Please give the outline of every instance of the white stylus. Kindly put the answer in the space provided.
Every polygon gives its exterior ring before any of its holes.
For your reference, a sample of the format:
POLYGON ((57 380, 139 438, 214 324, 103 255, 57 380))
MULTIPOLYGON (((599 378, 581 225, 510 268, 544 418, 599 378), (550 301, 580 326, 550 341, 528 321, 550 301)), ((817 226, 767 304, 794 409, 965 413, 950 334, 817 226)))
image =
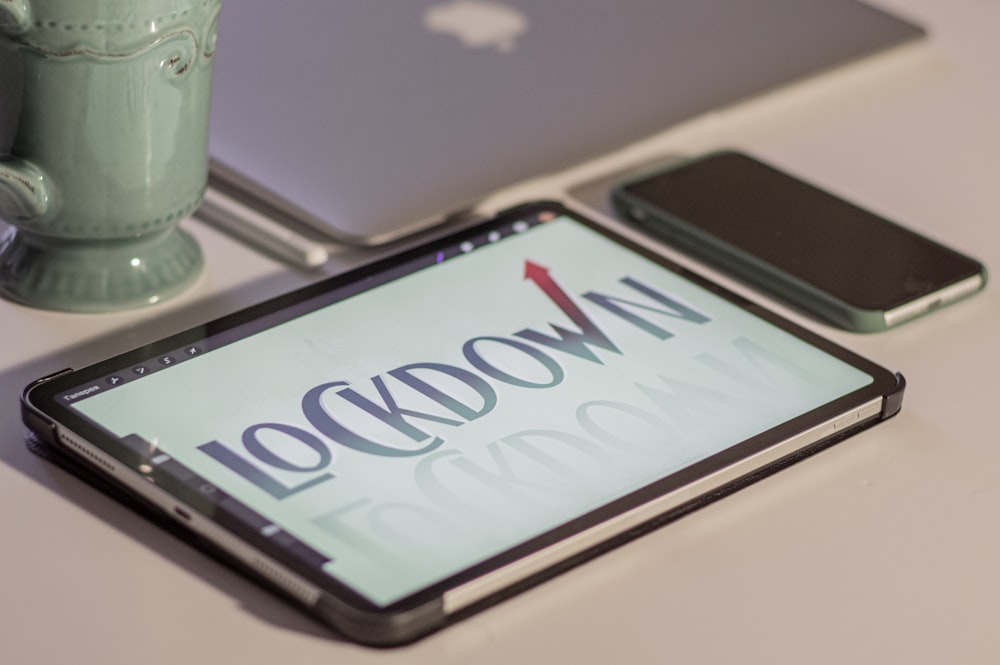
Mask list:
POLYGON ((329 258, 328 250, 320 243, 313 241, 246 205, 210 187, 206 193, 201 207, 195 216, 224 230, 238 239, 274 255, 299 267, 316 268, 325 264, 329 258))

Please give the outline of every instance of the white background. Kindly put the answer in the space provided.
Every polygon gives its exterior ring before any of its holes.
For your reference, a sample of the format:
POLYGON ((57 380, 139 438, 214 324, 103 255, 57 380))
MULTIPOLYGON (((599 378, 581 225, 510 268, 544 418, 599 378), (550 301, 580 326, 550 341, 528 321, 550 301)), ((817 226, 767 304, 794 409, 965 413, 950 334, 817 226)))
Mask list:
MULTIPOLYGON (((82 316, 38 312, 0 301, 0 416, 4 438, 0 450, 0 647, 4 663, 352 662, 462 663, 667 661, 682 663, 997 663, 998 657, 1000 458, 994 424, 1000 305, 995 288, 896 330, 865 336, 843 333, 812 322, 804 323, 906 375, 910 384, 902 415, 744 491, 408 648, 381 652, 340 642, 305 616, 25 450, 15 396, 26 382, 50 371, 87 362, 293 287, 306 280, 197 223, 189 223, 209 256, 209 270, 195 290, 159 309, 118 315, 82 316)), ((1000 233, 995 192, 1000 184, 1000 5, 990 0, 881 0, 881 4, 928 26, 931 39, 856 64, 692 122, 573 171, 516 187, 495 197, 496 206, 536 196, 559 196, 562 187, 666 154, 735 145, 974 255, 990 266, 1000 265, 1000 233)), ((358 258, 347 251, 336 258, 331 270, 358 258)))

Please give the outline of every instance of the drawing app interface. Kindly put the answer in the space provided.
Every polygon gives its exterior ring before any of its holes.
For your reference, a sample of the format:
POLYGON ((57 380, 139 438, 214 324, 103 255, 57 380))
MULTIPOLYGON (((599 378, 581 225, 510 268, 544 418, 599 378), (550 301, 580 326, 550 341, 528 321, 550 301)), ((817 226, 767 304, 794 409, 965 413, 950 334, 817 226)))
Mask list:
POLYGON ((136 437, 155 450, 154 459, 173 459, 230 495, 325 557, 324 571, 376 603, 384 606, 768 429, 871 383, 871 377, 573 220, 562 216, 510 233, 389 282, 206 352, 196 344, 150 362, 148 376, 118 376, 64 396, 73 408, 121 438, 136 437))

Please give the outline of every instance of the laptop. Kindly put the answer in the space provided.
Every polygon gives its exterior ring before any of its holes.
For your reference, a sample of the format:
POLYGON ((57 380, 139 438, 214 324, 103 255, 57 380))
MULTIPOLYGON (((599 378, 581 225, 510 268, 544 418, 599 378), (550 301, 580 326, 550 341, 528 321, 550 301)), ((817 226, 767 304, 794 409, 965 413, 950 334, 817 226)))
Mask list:
POLYGON ((213 184, 274 216, 290 217, 319 231, 331 241, 356 245, 380 244, 438 224, 504 186, 592 158, 711 109, 922 35, 920 27, 853 0, 571 0, 397 0, 363 1, 297 0, 293 3, 244 0, 226 5, 220 22, 211 129, 213 184))

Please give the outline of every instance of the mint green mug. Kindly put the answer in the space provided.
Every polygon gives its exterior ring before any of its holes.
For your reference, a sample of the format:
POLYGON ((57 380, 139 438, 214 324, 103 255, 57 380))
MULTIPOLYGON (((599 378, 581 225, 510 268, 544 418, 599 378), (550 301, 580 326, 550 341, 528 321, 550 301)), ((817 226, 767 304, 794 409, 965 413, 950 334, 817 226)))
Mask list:
POLYGON ((204 266, 201 251, 195 240, 177 225, 201 203, 208 176, 208 134, 213 60, 221 0, 0 0, 0 217, 12 226, 0 241, 0 291, 10 299, 41 308, 88 312, 111 311, 155 303, 183 291, 195 281, 204 266))

